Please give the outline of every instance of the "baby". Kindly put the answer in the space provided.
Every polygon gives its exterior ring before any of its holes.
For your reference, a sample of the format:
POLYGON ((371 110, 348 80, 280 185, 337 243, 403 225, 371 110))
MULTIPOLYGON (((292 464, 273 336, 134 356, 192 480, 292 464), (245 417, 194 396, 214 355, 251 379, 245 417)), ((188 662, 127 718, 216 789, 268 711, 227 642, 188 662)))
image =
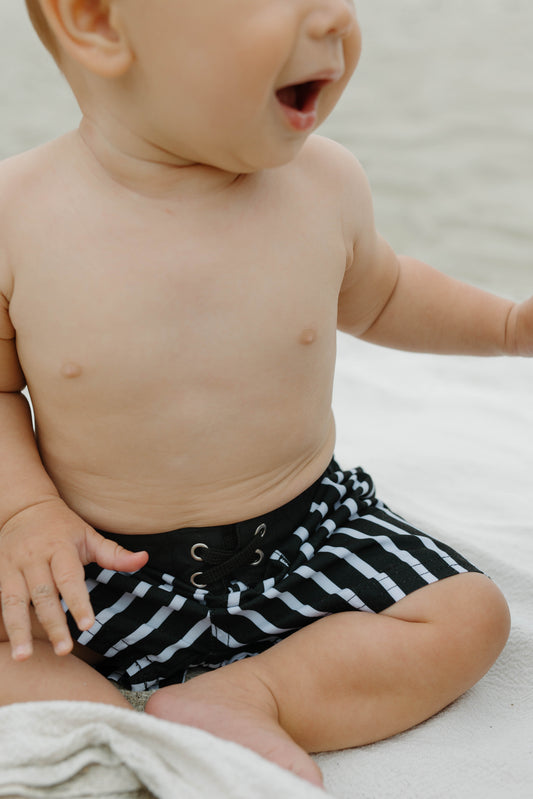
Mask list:
POLYGON ((26 0, 33 22, 67 78, 83 111, 79 130, 0 165, 0 579, 3 621, 0 625, 0 701, 85 699, 129 707, 117 684, 133 690, 154 689, 145 711, 236 741, 318 785, 321 775, 309 753, 367 744, 406 729, 435 714, 481 678, 501 652, 510 630, 507 604, 493 582, 453 549, 410 525, 376 497, 371 477, 361 468, 342 470, 333 459, 335 431, 331 402, 337 328, 367 341, 406 350, 485 355, 533 355, 533 300, 518 304, 458 282, 412 258, 397 256, 376 231, 368 182, 353 155, 313 132, 335 106, 359 59, 360 34, 351 0, 26 0), (35 432, 22 390, 26 384, 34 406, 35 432), (192 667, 204 667, 202 674, 183 682, 192 667))

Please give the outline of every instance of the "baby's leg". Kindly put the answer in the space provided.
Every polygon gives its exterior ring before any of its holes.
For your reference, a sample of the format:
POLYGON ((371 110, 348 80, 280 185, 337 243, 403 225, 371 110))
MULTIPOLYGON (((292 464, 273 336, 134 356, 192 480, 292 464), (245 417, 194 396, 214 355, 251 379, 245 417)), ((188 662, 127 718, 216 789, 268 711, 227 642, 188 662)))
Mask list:
POLYGON ((479 680, 491 666, 504 646, 509 632, 509 611, 500 590, 486 577, 477 573, 455 575, 414 592, 379 614, 352 611, 326 617, 300 630, 260 655, 200 676, 185 684, 161 689, 150 698, 146 711, 161 717, 210 730, 213 734, 236 741, 310 780, 317 783, 316 767, 305 753, 354 747, 383 739, 415 725, 439 711, 479 680))
POLYGON ((101 702, 131 709, 131 706, 114 686, 81 658, 90 659, 91 653, 79 646, 75 650, 78 657, 73 654, 61 656, 55 654, 51 645, 46 639, 46 634, 32 612, 32 625, 34 653, 28 660, 15 662, 12 658, 11 647, 0 617, 0 705, 8 705, 18 702, 56 700, 73 700, 101 702))

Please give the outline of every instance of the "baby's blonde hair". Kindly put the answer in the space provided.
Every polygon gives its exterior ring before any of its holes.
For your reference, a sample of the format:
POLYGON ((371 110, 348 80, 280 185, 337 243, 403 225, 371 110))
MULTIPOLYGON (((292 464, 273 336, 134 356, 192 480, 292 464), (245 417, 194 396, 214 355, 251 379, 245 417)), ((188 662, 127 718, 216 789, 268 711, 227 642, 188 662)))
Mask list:
POLYGON ((39 0, 25 0, 28 13, 33 26, 42 42, 52 55, 57 62, 59 62, 59 49, 55 38, 49 26, 40 4, 39 0))

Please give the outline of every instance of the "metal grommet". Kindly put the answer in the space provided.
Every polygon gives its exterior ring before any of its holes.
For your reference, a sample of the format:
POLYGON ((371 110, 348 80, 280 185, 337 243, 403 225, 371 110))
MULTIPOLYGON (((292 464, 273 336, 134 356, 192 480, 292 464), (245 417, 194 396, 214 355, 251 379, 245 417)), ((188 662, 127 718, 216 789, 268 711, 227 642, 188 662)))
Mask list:
POLYGON ((191 547, 190 552, 191 555, 194 560, 202 562, 203 558, 197 554, 197 550, 201 548, 205 549, 205 550, 209 549, 207 545, 203 543, 196 543, 191 547))
POLYGON ((262 561, 264 557, 264 553, 261 549, 256 549, 255 552, 257 556, 251 565, 255 566, 259 565, 262 561))
POLYGON ((202 577, 203 573, 201 572, 196 572, 190 577, 190 581, 192 585, 196 588, 198 588, 202 589, 207 587, 207 584, 204 584, 197 582, 197 578, 202 577))
POLYGON ((257 528, 254 534, 254 535, 262 537, 266 534, 267 527, 265 523, 261 523, 257 528))

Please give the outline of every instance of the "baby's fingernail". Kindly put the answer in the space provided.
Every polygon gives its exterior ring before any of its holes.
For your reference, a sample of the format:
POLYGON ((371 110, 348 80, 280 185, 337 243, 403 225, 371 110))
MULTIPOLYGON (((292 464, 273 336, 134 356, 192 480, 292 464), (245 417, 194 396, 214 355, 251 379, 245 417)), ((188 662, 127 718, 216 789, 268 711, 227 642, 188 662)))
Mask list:
POLYGON ((71 651, 71 647, 69 642, 65 641, 61 641, 55 645, 54 650, 57 655, 63 655, 67 654, 71 651))
POLYGON ((29 645, 17 645, 12 651, 12 656, 13 660, 23 660, 31 656, 32 652, 32 647, 29 645))
POLYGON ((88 630, 92 627, 94 623, 94 619, 90 617, 85 617, 79 621, 79 629, 82 630, 88 630))

